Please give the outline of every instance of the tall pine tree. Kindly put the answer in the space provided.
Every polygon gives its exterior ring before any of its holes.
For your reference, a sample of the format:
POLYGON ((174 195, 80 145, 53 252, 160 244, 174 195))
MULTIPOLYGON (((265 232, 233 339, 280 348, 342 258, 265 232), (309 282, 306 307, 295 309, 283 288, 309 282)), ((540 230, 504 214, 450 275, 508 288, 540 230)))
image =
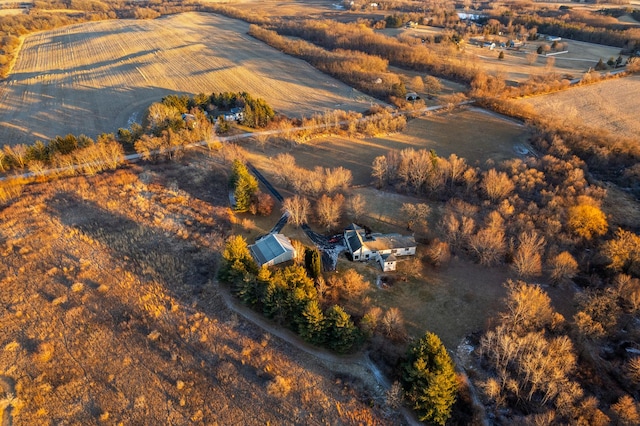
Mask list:
POLYGON ((359 336, 359 331, 355 326, 350 315, 343 310, 340 306, 334 305, 328 310, 326 315, 327 319, 327 338, 329 347, 337 352, 344 353, 349 351, 357 341, 359 336))
POLYGON ((235 202, 236 202, 235 209, 236 211, 243 212, 249 210, 254 196, 258 189, 258 182, 249 172, 247 168, 240 160, 236 159, 233 163, 232 168, 232 173, 230 179, 230 184, 234 192, 235 202))
POLYGON ((324 344, 326 337, 326 332, 325 317, 317 300, 310 300, 302 313, 302 317, 300 320, 299 329, 299 333, 302 338, 311 343, 319 345, 324 344))
POLYGON ((438 336, 428 331, 423 337, 412 345, 407 354, 407 360, 403 365, 403 384, 408 398, 418 414, 421 421, 425 421, 440 425, 444 425, 451 415, 451 409, 456 399, 457 389, 457 381, 453 362, 438 336))

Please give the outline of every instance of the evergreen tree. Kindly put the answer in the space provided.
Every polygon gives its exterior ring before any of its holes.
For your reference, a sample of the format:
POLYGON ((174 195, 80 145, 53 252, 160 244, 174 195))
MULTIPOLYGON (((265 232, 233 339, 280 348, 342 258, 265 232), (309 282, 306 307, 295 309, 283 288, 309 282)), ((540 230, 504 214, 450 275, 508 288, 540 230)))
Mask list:
POLYGON ((433 333, 427 332, 424 337, 414 343, 407 353, 407 360, 403 365, 403 384, 408 398, 417 412, 421 421, 426 421, 443 426, 451 415, 451 409, 456 399, 457 383, 454 364, 438 336, 433 333))
POLYGON ((322 267, 321 264, 321 257, 319 251, 315 248, 305 248, 305 267, 309 276, 314 280, 321 276, 322 267))
POLYGON ((321 309, 317 300, 310 300, 302 313, 299 326, 299 333, 302 338, 311 343, 319 345, 324 344, 326 337, 326 333, 325 316, 321 309))
POLYGON ((359 336, 358 330, 355 326, 350 315, 343 310, 340 306, 334 305, 326 312, 327 322, 327 338, 329 347, 337 352, 344 353, 349 351, 355 344, 359 336))
POLYGON ((235 209, 240 212, 247 211, 250 207, 254 196, 258 190, 258 182, 249 172, 245 165, 240 160, 236 159, 233 163, 232 168, 232 173, 230 179, 230 184, 234 191, 234 195, 236 204, 235 209))
POLYGON ((246 242, 242 236, 237 235, 232 237, 227 241, 223 255, 223 262, 219 272, 219 278, 224 281, 234 283, 238 280, 242 280, 245 275, 255 275, 258 269, 256 264, 252 257, 246 242))

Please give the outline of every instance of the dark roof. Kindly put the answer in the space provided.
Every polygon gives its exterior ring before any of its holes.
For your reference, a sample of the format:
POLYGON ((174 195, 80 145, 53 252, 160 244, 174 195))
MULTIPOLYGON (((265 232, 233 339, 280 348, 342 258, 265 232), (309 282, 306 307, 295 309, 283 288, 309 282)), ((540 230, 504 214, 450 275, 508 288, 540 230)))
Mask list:
POLYGON ((352 251, 356 251, 360 249, 362 246, 362 242, 357 232, 353 232, 349 234, 348 233, 347 240, 349 245, 352 251))

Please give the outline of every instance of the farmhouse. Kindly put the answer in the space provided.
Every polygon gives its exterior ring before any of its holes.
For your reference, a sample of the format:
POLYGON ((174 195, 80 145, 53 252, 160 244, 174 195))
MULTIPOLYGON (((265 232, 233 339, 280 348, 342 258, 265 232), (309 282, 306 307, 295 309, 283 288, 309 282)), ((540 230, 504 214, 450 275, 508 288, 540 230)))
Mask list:
POLYGON ((254 259, 259 266, 267 265, 270 266, 285 262, 291 260, 295 257, 295 250, 292 245, 290 240, 282 234, 269 234, 257 240, 255 244, 249 246, 250 251, 254 259))
POLYGON ((215 114, 214 118, 222 117, 224 121, 234 121, 238 122, 244 119, 244 108, 240 107, 235 107, 227 111, 222 111, 215 114))
POLYGON ((400 234, 381 234, 379 233, 367 234, 364 229, 354 224, 352 224, 344 230, 344 238, 348 249, 354 261, 361 261, 376 260, 380 265, 384 271, 392 271, 396 269, 397 257, 415 255, 416 249, 416 243, 413 236, 404 236, 400 234))

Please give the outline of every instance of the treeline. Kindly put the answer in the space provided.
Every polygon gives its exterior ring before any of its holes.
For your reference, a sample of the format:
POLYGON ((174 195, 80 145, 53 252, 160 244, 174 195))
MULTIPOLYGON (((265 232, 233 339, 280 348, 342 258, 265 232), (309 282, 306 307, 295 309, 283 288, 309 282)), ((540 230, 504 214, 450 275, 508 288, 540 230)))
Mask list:
POLYGON ((423 45, 419 39, 411 38, 398 39, 377 33, 371 28, 359 23, 346 24, 333 21, 322 21, 308 20, 296 21, 285 20, 272 23, 279 33, 302 38, 327 49, 348 49, 378 56, 387 60, 392 65, 436 75, 469 84, 477 72, 475 66, 456 53, 456 45, 431 46, 423 45))
POLYGON ((78 137, 70 134, 63 137, 59 136, 47 142, 37 141, 32 145, 19 144, 15 145, 4 145, 0 153, 0 172, 19 171, 27 170, 38 176, 54 173, 60 175, 72 175, 77 173, 94 174, 107 169, 115 169, 124 159, 122 145, 118 142, 113 134, 102 134, 96 141, 84 135, 78 137))
MULTIPOLYGON (((591 26, 582 22, 570 21, 566 21, 555 18, 542 18, 538 16, 528 15, 523 15, 513 19, 514 23, 522 24, 528 28, 536 28, 539 33, 554 35, 575 40, 612 46, 623 48, 628 54, 640 48, 640 29, 636 28, 630 28, 618 30, 608 28, 591 26)), ((502 22, 506 23, 507 19, 502 17, 502 22)))
POLYGON ((281 36, 277 32, 265 29, 256 25, 251 25, 249 31, 250 35, 285 53, 303 59, 321 71, 334 77, 370 95, 386 101, 393 97, 405 98, 406 89, 399 76, 388 71, 388 62, 378 57, 360 52, 340 49, 332 50, 326 50, 302 40, 295 40, 281 36))
POLYGON ((228 241, 223 254, 223 263, 219 271, 220 279, 232 285, 235 294, 248 305, 263 312, 267 317, 287 326, 311 343, 322 345, 341 353, 349 352, 358 344, 362 342, 363 334, 355 325, 351 317, 342 307, 335 304, 323 310, 314 281, 308 274, 318 274, 317 267, 312 267, 313 262, 309 260, 308 269, 296 264, 283 268, 271 269, 267 267, 258 268, 251 255, 245 240, 240 236, 232 236, 228 241))

